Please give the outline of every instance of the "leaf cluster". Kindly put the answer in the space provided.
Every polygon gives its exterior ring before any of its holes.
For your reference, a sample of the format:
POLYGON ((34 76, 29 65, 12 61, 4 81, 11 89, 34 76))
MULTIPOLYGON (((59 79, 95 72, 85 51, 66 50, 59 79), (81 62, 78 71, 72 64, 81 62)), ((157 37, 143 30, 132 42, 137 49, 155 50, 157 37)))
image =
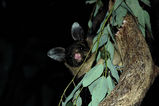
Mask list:
MULTIPOLYGON (((82 93, 82 88, 87 87, 88 87, 89 91, 91 95, 91 102, 87 105, 90 106, 97 106, 106 96, 110 94, 119 80, 119 73, 117 67, 112 63, 114 56, 114 50, 115 50, 114 46, 116 43, 114 36, 116 31, 112 29, 115 27, 117 29, 121 27, 125 16, 127 15, 125 14, 130 14, 137 18, 138 26, 144 37, 146 27, 151 34, 151 30, 150 19, 149 14, 141 7, 139 2, 143 2, 146 5, 150 6, 150 4, 149 0, 117 0, 112 8, 112 9, 105 14, 105 17, 98 30, 96 36, 93 40, 93 46, 90 51, 93 53, 95 52, 96 54, 96 65, 92 67, 92 69, 86 73, 82 79, 75 87, 69 96, 68 95, 64 102, 62 102, 62 97, 61 99, 62 105, 65 106, 73 106, 71 105, 81 106, 82 104, 82 99, 80 96, 81 91, 82 93), (101 62, 99 61, 104 60, 101 62)), ((103 6, 103 4, 101 0, 86 0, 86 4, 94 4, 95 6, 95 11, 94 9, 92 18, 96 16, 98 12, 99 8, 103 6)), ((92 26, 91 18, 88 22, 88 27, 91 28, 92 26)), ((75 77, 74 77, 72 81, 70 82, 72 83, 75 77)))

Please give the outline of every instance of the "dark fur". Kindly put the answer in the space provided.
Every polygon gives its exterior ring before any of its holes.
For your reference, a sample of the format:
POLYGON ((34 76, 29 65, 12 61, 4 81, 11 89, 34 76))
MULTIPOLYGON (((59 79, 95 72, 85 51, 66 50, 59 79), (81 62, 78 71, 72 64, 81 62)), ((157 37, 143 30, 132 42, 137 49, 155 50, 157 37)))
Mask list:
MULTIPOLYGON (((75 41, 75 43, 70 46, 69 47, 65 49, 61 47, 56 47, 52 49, 48 52, 48 56, 53 59, 60 62, 64 62, 64 63, 70 70, 75 76, 78 71, 78 69, 84 61, 90 48, 91 43, 93 38, 89 37, 84 38, 84 32, 81 26, 76 22, 74 22, 72 26, 71 32, 72 36, 72 37, 75 41), (80 59, 76 58, 77 53, 80 59), (90 38, 91 40, 88 39, 90 38), (86 39, 88 40, 85 40, 86 39)), ((78 78, 85 74, 89 69, 87 69, 87 67, 91 68, 91 64, 92 65, 90 61, 92 61, 95 59, 90 58, 90 60, 89 60, 87 65, 86 63, 82 69, 80 70, 83 70, 79 72, 82 72, 77 75, 78 78)))
POLYGON ((79 67, 83 62, 86 57, 87 53, 88 53, 89 49, 88 45, 86 41, 79 41, 81 42, 77 42, 72 45, 66 49, 66 58, 65 59, 67 60, 65 60, 67 64, 68 64, 73 67, 79 67), (76 52, 80 53, 82 57, 82 61, 79 62, 74 59, 74 56, 76 52))

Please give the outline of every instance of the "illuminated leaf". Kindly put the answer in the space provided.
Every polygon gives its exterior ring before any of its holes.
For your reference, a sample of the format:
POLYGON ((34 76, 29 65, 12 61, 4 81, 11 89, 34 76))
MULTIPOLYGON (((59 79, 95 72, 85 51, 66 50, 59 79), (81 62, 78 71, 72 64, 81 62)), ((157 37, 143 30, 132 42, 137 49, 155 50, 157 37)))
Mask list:
POLYGON ((62 102, 62 106, 66 106, 66 105, 73 97, 75 93, 80 87, 82 85, 82 81, 81 80, 71 93, 66 99, 65 102, 62 102))
POLYGON ((106 43, 106 48, 107 50, 110 54, 111 60, 113 60, 114 54, 114 47, 109 38, 107 45, 106 43))
POLYGON ((145 18, 145 22, 146 26, 151 34, 152 34, 151 26, 150 17, 148 13, 149 12, 144 11, 143 13, 145 18))
POLYGON ((107 77, 107 81, 106 81, 108 85, 108 94, 110 94, 113 89, 114 89, 115 85, 113 82, 112 78, 109 76, 107 77))
POLYGON ((66 106, 73 106, 73 103, 71 101, 67 103, 66 106))
POLYGON ((104 68, 103 64, 99 64, 95 66, 88 72, 87 72, 82 80, 83 80, 83 87, 85 87, 89 85, 98 78, 100 77, 103 72, 104 68))
POLYGON ((89 90, 92 96, 92 100, 89 104, 89 106, 98 106, 99 103, 103 100, 107 93, 108 89, 107 85, 107 81, 105 77, 103 76, 101 77, 94 82, 89 86, 89 90))
POLYGON ((92 21, 90 20, 89 19, 88 24, 89 29, 92 28, 92 21))
POLYGON ((97 15, 98 11, 100 8, 101 6, 102 8, 103 4, 101 0, 97 0, 96 8, 94 13, 94 17, 97 15))
POLYGON ((114 65, 113 66, 111 59, 110 61, 110 57, 107 61, 107 65, 110 70, 113 77, 118 81, 119 81, 119 76, 117 71, 114 65))
POLYGON ((122 24, 123 20, 127 13, 127 10, 124 8, 120 6, 120 7, 116 9, 115 14, 116 12, 116 16, 115 19, 118 26, 119 28, 122 24))
MULTIPOLYGON (((108 38, 108 32, 107 27, 105 27, 102 34, 100 39, 99 42, 99 47, 97 48, 99 48, 105 44, 107 42, 108 38)), ((93 47, 92 52, 96 51, 97 47, 98 40, 98 36, 99 38, 101 33, 100 33, 93 39, 93 43, 95 43, 93 47)))
POLYGON ((150 2, 149 0, 141 0, 142 2, 150 7, 151 7, 150 2))
POLYGON ((80 91, 79 89, 75 94, 73 98, 73 104, 77 106, 82 106, 82 100, 80 96, 79 97, 80 91), (77 97, 78 97, 78 98, 77 99, 77 97))
POLYGON ((108 33, 110 34, 110 35, 114 43, 116 43, 115 38, 114 40, 114 36, 111 30, 110 25, 109 23, 107 26, 108 33))
POLYGON ((97 63, 101 57, 101 53, 100 50, 97 56, 96 61, 97 63))
POLYGON ((96 0, 86 0, 86 2, 84 3, 88 4, 92 4, 96 2, 96 0))
POLYGON ((144 16, 145 14, 144 10, 142 8, 140 5, 138 0, 126 0, 126 5, 127 3, 128 8, 130 8, 134 16, 135 15, 137 18, 139 23, 139 27, 144 37, 145 37, 145 25, 146 23, 145 18, 148 18, 144 16))
POLYGON ((114 10, 116 10, 119 6, 120 8, 120 6, 123 1, 124 0, 116 0, 115 4, 114 5, 114 10))

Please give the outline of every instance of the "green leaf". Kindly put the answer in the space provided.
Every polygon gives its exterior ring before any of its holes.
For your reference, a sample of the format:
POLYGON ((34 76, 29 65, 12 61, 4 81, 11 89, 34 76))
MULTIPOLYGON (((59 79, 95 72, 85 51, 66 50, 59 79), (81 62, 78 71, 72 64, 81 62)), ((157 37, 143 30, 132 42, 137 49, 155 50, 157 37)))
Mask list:
POLYGON ((98 36, 94 37, 93 42, 93 44, 92 53, 96 51, 97 47, 97 37, 98 36))
POLYGON ((116 17, 115 19, 118 26, 119 28, 122 24, 123 20, 127 13, 127 10, 121 6, 120 7, 116 9, 115 13, 116 17))
POLYGON ((123 20, 127 13, 127 9, 126 8, 122 6, 122 5, 126 4, 122 1, 124 0, 116 0, 114 7, 114 10, 112 14, 112 18, 111 22, 112 26, 117 26, 117 24, 119 28, 122 24, 123 20))
POLYGON ((103 46, 107 41, 108 39, 108 31, 106 27, 105 27, 103 31, 102 35, 99 42, 99 47, 103 46))
POLYGON ((150 17, 147 11, 143 10, 140 14, 143 16, 138 17, 139 23, 140 23, 139 27, 141 31, 145 38, 145 28, 146 26, 150 34, 152 34, 151 25, 150 21, 150 17))
POLYGON ((92 4, 96 2, 96 0, 88 0, 84 3, 88 4, 92 4))
POLYGON ((116 10, 119 6, 120 8, 120 6, 123 1, 124 0, 116 0, 114 6, 114 10, 116 10))
POLYGON ((150 2, 149 0, 141 0, 143 3, 150 7, 151 7, 150 2))
POLYGON ((92 100, 89 104, 89 106, 95 106, 99 105, 99 103, 103 100, 106 95, 108 91, 107 82, 106 78, 103 76, 101 77, 95 81, 88 87, 90 92, 92 96, 92 100))
POLYGON ((114 40, 114 36, 111 30, 110 25, 109 23, 107 26, 108 33, 110 34, 110 35, 114 43, 116 43, 115 38, 114 40))
POLYGON ((91 18, 88 22, 88 26, 90 30, 92 27, 92 23, 91 18))
POLYGON ((115 21, 116 16, 114 11, 112 14, 112 18, 111 22, 110 22, 112 26, 117 26, 116 19, 115 21))
POLYGON ((102 31, 103 25, 104 24, 106 19, 109 15, 111 13, 107 12, 105 17, 100 25, 99 30, 98 28, 97 34, 98 34, 102 31))
POLYGON ((106 45, 106 48, 107 50, 110 54, 111 60, 113 60, 114 54, 114 47, 109 38, 108 41, 106 45))
POLYGON ((97 3, 96 8, 94 12, 94 16, 93 14, 94 18, 97 14, 100 7, 97 3))
MULTIPOLYGON (((108 32, 107 27, 105 27, 102 34, 100 39, 99 42, 99 47, 97 48, 99 48, 104 45, 107 41, 108 39, 108 32)), ((98 37, 100 37, 100 32, 93 40, 94 47, 93 45, 92 54, 95 50, 96 52, 98 40, 98 37), (95 43, 95 44, 94 45, 94 43, 95 43)))
POLYGON ((130 8, 132 12, 137 18, 139 23, 139 27, 144 37, 145 37, 145 27, 146 21, 145 23, 145 18, 148 18, 143 15, 145 15, 144 11, 140 5, 138 1, 139 0, 126 0, 126 5, 127 3, 126 7, 127 5, 129 9, 130 8))
POLYGON ((134 14, 135 16, 139 16, 140 12, 141 14, 142 9, 138 1, 139 0, 126 0, 126 5, 127 3, 126 7, 127 5, 129 9, 130 8, 134 14))
POLYGON ((73 97, 75 93, 80 87, 82 84, 82 80, 81 80, 71 93, 66 99, 65 102, 62 102, 62 106, 66 106, 66 105, 73 97))
POLYGON ((76 103, 76 106, 82 106, 82 98, 79 96, 76 103))
POLYGON ((67 103, 66 106, 73 106, 73 103, 71 101, 67 103))
POLYGON ((107 61, 107 65, 110 70, 112 75, 117 81, 118 83, 119 79, 119 76, 117 71, 114 65, 113 66, 111 59, 110 61, 110 57, 107 61))
POLYGON ((97 56, 96 61, 97 63, 101 57, 101 53, 100 50, 97 56))
POLYGON ((79 89, 75 94, 73 98, 73 105, 80 106, 82 106, 82 100, 80 96, 79 97, 80 91, 79 89), (77 99, 77 97, 78 97, 78 98, 77 99))
POLYGON ((111 79, 110 74, 107 78, 108 90, 108 94, 110 94, 113 89, 114 89, 115 85, 113 82, 112 77, 111 79))
POLYGON ((89 85, 98 78, 100 77, 103 72, 104 68, 103 64, 99 64, 95 66, 90 70, 90 71, 85 74, 83 79, 81 80, 83 80, 82 85, 83 83, 83 87, 85 87, 89 85))
POLYGON ((147 27, 149 32, 152 34, 151 26, 150 17, 147 11, 143 11, 143 15, 144 13, 146 27, 147 27))
POLYGON ((96 9, 95 9, 93 17, 94 16, 95 17, 97 15, 98 11, 103 5, 102 1, 100 0, 98 0, 96 5, 96 9))

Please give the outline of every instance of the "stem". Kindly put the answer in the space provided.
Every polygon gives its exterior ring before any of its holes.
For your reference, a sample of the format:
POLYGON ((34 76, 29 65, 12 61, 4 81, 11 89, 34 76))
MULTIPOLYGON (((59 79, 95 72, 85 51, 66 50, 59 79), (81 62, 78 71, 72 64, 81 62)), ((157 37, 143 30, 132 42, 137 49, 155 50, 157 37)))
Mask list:
POLYGON ((105 59, 105 67, 106 65, 105 74, 105 78, 107 75, 107 69, 108 71, 107 64, 107 52, 105 46, 104 47, 105 59))
POLYGON ((97 44, 96 53, 97 51, 99 46, 99 42, 102 35, 103 35, 103 31, 106 23, 110 17, 113 11, 114 5, 111 10, 110 11, 110 12, 104 21, 100 32, 99 36, 97 40, 97 44))
POLYGON ((76 96, 76 98, 75 102, 76 106, 77 106, 77 102, 76 104, 78 98, 80 95, 80 94, 84 87, 82 87, 79 94, 76 96))

